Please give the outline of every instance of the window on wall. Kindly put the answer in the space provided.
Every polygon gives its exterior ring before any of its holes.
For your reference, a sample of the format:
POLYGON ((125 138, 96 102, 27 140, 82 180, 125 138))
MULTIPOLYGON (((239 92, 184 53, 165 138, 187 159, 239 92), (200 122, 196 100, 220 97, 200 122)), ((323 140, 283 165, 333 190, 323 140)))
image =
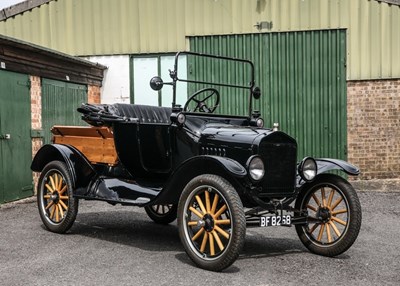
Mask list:
MULTIPOLYGON (((172 86, 166 85, 159 91, 153 91, 150 87, 149 83, 151 78, 158 75, 162 78, 164 82, 171 82, 172 80, 169 75, 169 71, 174 69, 175 55, 156 55, 154 56, 132 56, 132 78, 133 76, 131 91, 131 103, 139 104, 171 107, 172 101, 172 86)), ((177 87, 177 94, 176 103, 182 105, 186 102, 187 96, 187 83, 178 82, 177 87)), ((178 78, 187 78, 187 71, 186 56, 180 56, 178 66, 178 78)))

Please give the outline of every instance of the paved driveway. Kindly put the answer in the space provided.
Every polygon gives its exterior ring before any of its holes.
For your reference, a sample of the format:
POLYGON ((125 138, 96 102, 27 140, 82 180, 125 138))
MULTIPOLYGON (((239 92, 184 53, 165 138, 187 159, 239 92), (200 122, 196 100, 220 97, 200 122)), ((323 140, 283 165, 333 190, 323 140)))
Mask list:
POLYGON ((363 211, 363 224, 359 238, 350 250, 336 258, 327 258, 311 254, 302 246, 293 228, 272 228, 264 229, 252 228, 247 230, 246 243, 239 258, 232 266, 221 273, 213 273, 196 268, 186 255, 179 239, 176 223, 167 226, 157 225, 150 220, 142 209, 129 207, 113 206, 100 202, 81 201, 77 220, 69 233, 64 235, 55 234, 47 231, 42 226, 35 203, 13 204, 0 208, 0 285, 7 285, 204 285, 400 285, 400 192, 372 192, 368 191, 359 193, 363 211))

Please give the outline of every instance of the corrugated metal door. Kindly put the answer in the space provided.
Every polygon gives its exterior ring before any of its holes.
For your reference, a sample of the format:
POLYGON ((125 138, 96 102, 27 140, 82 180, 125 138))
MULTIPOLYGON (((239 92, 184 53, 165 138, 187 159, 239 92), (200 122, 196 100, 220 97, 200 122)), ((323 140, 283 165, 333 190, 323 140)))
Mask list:
POLYGON ((50 130, 53 125, 86 125, 84 121, 81 118, 80 113, 77 112, 77 108, 81 106, 82 103, 87 102, 87 86, 65 82, 47 79, 42 79, 42 125, 44 132, 44 143, 46 144, 51 143, 51 135, 50 130))
POLYGON ((30 169, 30 165, 32 158, 32 147, 30 135, 31 120, 30 103, 29 78, 27 75, 0 70, 0 169, 0 204, 6 202, 15 200, 27 197, 33 195, 32 174, 30 169))
MULTIPOLYGON (((190 38, 190 49, 195 52, 210 53, 249 59, 254 61, 256 72, 256 84, 261 87, 262 98, 254 103, 254 108, 261 110, 267 126, 271 126, 275 121, 280 124, 281 129, 297 139, 299 148, 298 153, 299 159, 307 155, 318 157, 329 157, 346 159, 347 134, 346 111, 346 30, 324 30, 322 31, 310 31, 279 33, 194 37, 190 38)), ((224 79, 238 78, 242 81, 246 80, 245 71, 230 68, 214 69, 207 60, 195 62, 189 58, 188 63, 189 77, 199 76, 205 78, 224 79)), ((220 96, 225 99, 221 102, 223 112, 232 113, 244 113, 247 106, 247 96, 224 89, 220 96)), ((193 87, 189 87, 189 94, 194 91, 193 87)))

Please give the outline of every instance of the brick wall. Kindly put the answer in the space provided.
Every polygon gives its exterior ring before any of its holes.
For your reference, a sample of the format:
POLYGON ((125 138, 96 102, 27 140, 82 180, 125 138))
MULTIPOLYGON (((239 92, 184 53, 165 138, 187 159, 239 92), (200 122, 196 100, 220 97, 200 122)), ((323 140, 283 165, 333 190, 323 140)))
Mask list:
POLYGON ((361 175, 358 179, 369 179, 400 178, 400 79, 393 80, 358 81, 348 82, 347 86, 348 104, 348 160, 359 167, 361 171, 361 175))
POLYGON ((101 96, 100 87, 96 86, 88 86, 88 103, 97 104, 95 103, 99 104, 101 100, 100 98, 101 96))
MULTIPOLYGON (((30 94, 31 96, 31 126, 32 130, 40 130, 42 129, 41 104, 41 81, 40 77, 34 76, 30 76, 31 86, 30 94)), ((35 155, 42 145, 42 138, 32 138, 32 156, 35 155)), ((34 172, 33 175, 34 187, 35 192, 38 180, 39 174, 34 172)))

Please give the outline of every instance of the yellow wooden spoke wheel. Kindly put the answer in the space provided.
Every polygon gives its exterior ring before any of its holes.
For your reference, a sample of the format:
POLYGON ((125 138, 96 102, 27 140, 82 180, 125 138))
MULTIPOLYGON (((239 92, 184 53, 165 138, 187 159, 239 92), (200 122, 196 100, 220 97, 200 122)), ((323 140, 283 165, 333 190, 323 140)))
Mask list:
POLYGON ((68 230, 72 225, 76 217, 78 206, 78 200, 73 197, 72 190, 72 183, 69 172, 67 170, 65 164, 59 161, 54 161, 45 166, 41 174, 38 185, 37 196, 38 207, 41 218, 46 228, 54 232, 62 233, 68 230))
POLYGON ((202 175, 193 179, 185 188, 181 196, 178 209, 178 223, 181 240, 190 258, 199 266, 205 269, 216 271, 220 271, 230 265, 235 261, 244 242, 246 223, 242 204, 236 190, 224 178, 214 175, 202 175))
POLYGON ((296 229, 299 236, 304 245, 311 251, 315 253, 327 256, 335 256, 340 254, 347 250, 354 242, 359 232, 361 224, 361 207, 356 193, 352 186, 340 177, 335 175, 326 174, 320 176, 313 182, 305 185, 300 193, 296 203, 296 208, 307 214, 308 218, 308 223, 304 225, 296 225, 296 229))

